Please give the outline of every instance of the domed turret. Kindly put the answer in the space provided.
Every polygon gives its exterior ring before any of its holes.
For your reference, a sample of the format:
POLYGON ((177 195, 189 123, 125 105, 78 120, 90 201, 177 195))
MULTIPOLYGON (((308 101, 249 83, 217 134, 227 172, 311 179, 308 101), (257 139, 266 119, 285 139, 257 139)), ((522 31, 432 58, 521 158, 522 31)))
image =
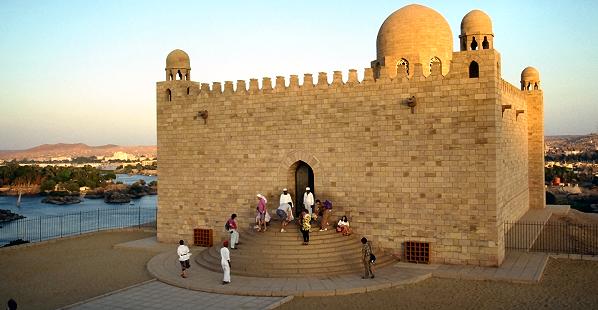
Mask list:
POLYGON ((190 59, 187 53, 179 49, 176 49, 169 53, 166 59, 166 81, 177 80, 190 80, 190 59))
POLYGON ((463 51, 483 49, 493 49, 493 40, 494 36, 492 28, 492 22, 489 16, 481 10, 472 10, 463 17, 461 24, 461 35, 459 36, 461 44, 460 50, 463 51))
MULTIPOLYGON (((442 74, 448 74, 449 64, 452 59, 453 47, 453 41, 451 29, 444 17, 432 9, 421 5, 413 4, 404 7, 391 14, 380 27, 377 38, 377 60, 372 62, 372 66, 379 75, 379 67, 386 67, 391 75, 398 74, 412 75, 409 71, 414 64, 419 63, 425 68, 430 68, 432 63, 440 62, 442 67, 442 74)), ((424 74, 428 75, 430 71, 424 69, 424 74)))
POLYGON ((532 68, 531 66, 524 69, 521 74, 521 90, 539 90, 540 88, 540 80, 539 71, 533 67, 532 68))

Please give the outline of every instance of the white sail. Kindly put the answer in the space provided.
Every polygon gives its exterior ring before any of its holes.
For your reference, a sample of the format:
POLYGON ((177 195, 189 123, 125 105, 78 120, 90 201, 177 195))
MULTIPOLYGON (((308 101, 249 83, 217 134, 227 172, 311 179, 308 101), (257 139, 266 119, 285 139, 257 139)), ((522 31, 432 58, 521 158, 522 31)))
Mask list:
POLYGON ((21 197, 22 193, 20 191, 19 194, 16 204, 17 207, 20 207, 21 203, 21 197))

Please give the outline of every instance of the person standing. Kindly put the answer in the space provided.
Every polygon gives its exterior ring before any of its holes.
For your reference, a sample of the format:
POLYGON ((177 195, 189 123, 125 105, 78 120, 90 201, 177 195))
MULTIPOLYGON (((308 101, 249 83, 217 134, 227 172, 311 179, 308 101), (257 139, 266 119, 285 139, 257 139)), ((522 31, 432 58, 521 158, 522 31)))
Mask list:
POLYGON ((257 194, 258 202, 257 209, 256 207, 257 212, 258 222, 258 232, 260 231, 265 232, 266 230, 266 215, 267 209, 266 205, 267 201, 265 197, 261 194, 257 194))
POLYGON ((308 214, 306 210, 303 210, 301 214, 300 221, 300 230, 302 234, 303 238, 303 245, 308 245, 309 243, 309 234, 311 227, 311 223, 310 225, 311 218, 309 214, 308 214))
POLYGON ((230 263, 230 252, 228 248, 228 242, 229 241, 225 240, 222 247, 220 251, 221 259, 221 266, 223 270, 223 280, 222 284, 225 285, 230 283, 231 282, 230 273, 231 264, 230 263))
POLYGON ((310 216, 310 220, 312 215, 314 203, 315 203, 313 193, 312 195, 310 187, 306 187, 306 192, 304 193, 303 200, 304 208, 306 209, 310 216))
POLYGON ((370 257, 371 257, 372 252, 371 245, 368 241, 366 237, 361 238, 362 248, 362 260, 364 267, 364 275, 361 279, 373 278, 375 277, 372 271, 372 262, 370 257))
POLYGON ((183 240, 179 240, 179 246, 177 249, 177 253, 179 257, 179 261, 181 265, 182 270, 181 275, 181 277, 186 278, 187 278, 186 271, 186 269, 190 268, 189 257, 190 259, 191 254, 189 248, 185 245, 183 240))
POLYGON ((238 227, 236 220, 237 215, 233 213, 230 218, 227 222, 228 226, 228 230, 230 233, 230 243, 231 249, 237 249, 237 246, 239 242, 239 238, 238 227))
POLYGON ((332 204, 329 200, 325 200, 323 204, 322 216, 320 224, 320 231, 327 231, 329 226, 329 219, 332 212, 332 204))
POLYGON ((291 195, 288 192, 287 188, 283 188, 283 192, 280 196, 279 206, 281 206, 284 204, 290 204, 293 211, 294 211, 294 207, 291 195))

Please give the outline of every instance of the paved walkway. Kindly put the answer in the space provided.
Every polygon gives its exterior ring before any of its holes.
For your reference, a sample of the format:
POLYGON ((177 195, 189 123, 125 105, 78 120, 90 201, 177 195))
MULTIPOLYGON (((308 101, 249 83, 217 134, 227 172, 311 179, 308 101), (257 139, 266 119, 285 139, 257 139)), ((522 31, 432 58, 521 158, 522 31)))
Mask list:
POLYGON ((508 251, 505 259, 503 263, 499 268, 491 267, 483 267, 467 265, 421 265, 406 263, 398 263, 397 266, 402 269, 428 270, 433 277, 474 280, 505 281, 519 283, 535 283, 540 281, 547 263, 549 255, 545 253, 535 253, 519 251, 508 251))
POLYGON ((120 309, 158 310, 169 309, 185 310, 198 309, 273 309, 293 298, 272 297, 231 296, 194 291, 176 287, 154 280, 149 282, 92 299, 88 301, 67 307, 62 309, 87 310, 120 309))
MULTIPOLYGON (((477 280, 488 280, 531 283, 540 281, 548 260, 548 254, 509 251, 500 268, 455 265, 428 265, 405 263, 399 263, 376 270, 376 277, 372 279, 360 279, 361 270, 356 270, 355 274, 315 278, 257 278, 232 275, 232 284, 222 285, 222 273, 209 271, 194 263, 188 273, 189 277, 184 279, 180 277, 180 265, 174 249, 176 245, 158 244, 153 237, 115 246, 120 247, 158 251, 169 247, 169 251, 158 254, 149 261, 147 266, 148 270, 158 281, 153 280, 142 284, 94 298, 65 308, 66 309, 152 309, 273 309, 297 296, 329 296, 362 293, 420 282, 431 277, 477 280)), ((195 247, 191 250, 196 255, 204 249, 195 247)))
POLYGON ((166 252, 153 257, 148 264, 148 269, 152 275, 161 281, 172 285, 192 290, 232 295, 261 296, 324 296, 343 295, 366 292, 419 282, 433 276, 447 278, 478 280, 490 280, 532 283, 538 282, 541 278, 549 256, 543 253, 509 252, 500 268, 456 265, 419 265, 407 263, 399 263, 376 270, 376 279, 361 279, 360 270, 356 270, 355 274, 343 275, 320 278, 261 278, 238 276, 232 276, 232 283, 228 285, 221 285, 222 273, 213 272, 202 268, 198 265, 193 265, 189 274, 189 278, 184 279, 179 276, 179 265, 176 254, 171 252, 166 252))

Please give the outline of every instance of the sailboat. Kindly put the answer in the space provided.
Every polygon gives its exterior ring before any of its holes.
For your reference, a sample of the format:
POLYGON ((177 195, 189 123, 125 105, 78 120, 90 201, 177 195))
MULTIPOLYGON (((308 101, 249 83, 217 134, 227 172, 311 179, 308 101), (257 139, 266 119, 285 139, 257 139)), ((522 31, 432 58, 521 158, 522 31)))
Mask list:
POLYGON ((20 207, 21 203, 21 198, 22 192, 19 191, 19 194, 16 204, 17 207, 20 207))

